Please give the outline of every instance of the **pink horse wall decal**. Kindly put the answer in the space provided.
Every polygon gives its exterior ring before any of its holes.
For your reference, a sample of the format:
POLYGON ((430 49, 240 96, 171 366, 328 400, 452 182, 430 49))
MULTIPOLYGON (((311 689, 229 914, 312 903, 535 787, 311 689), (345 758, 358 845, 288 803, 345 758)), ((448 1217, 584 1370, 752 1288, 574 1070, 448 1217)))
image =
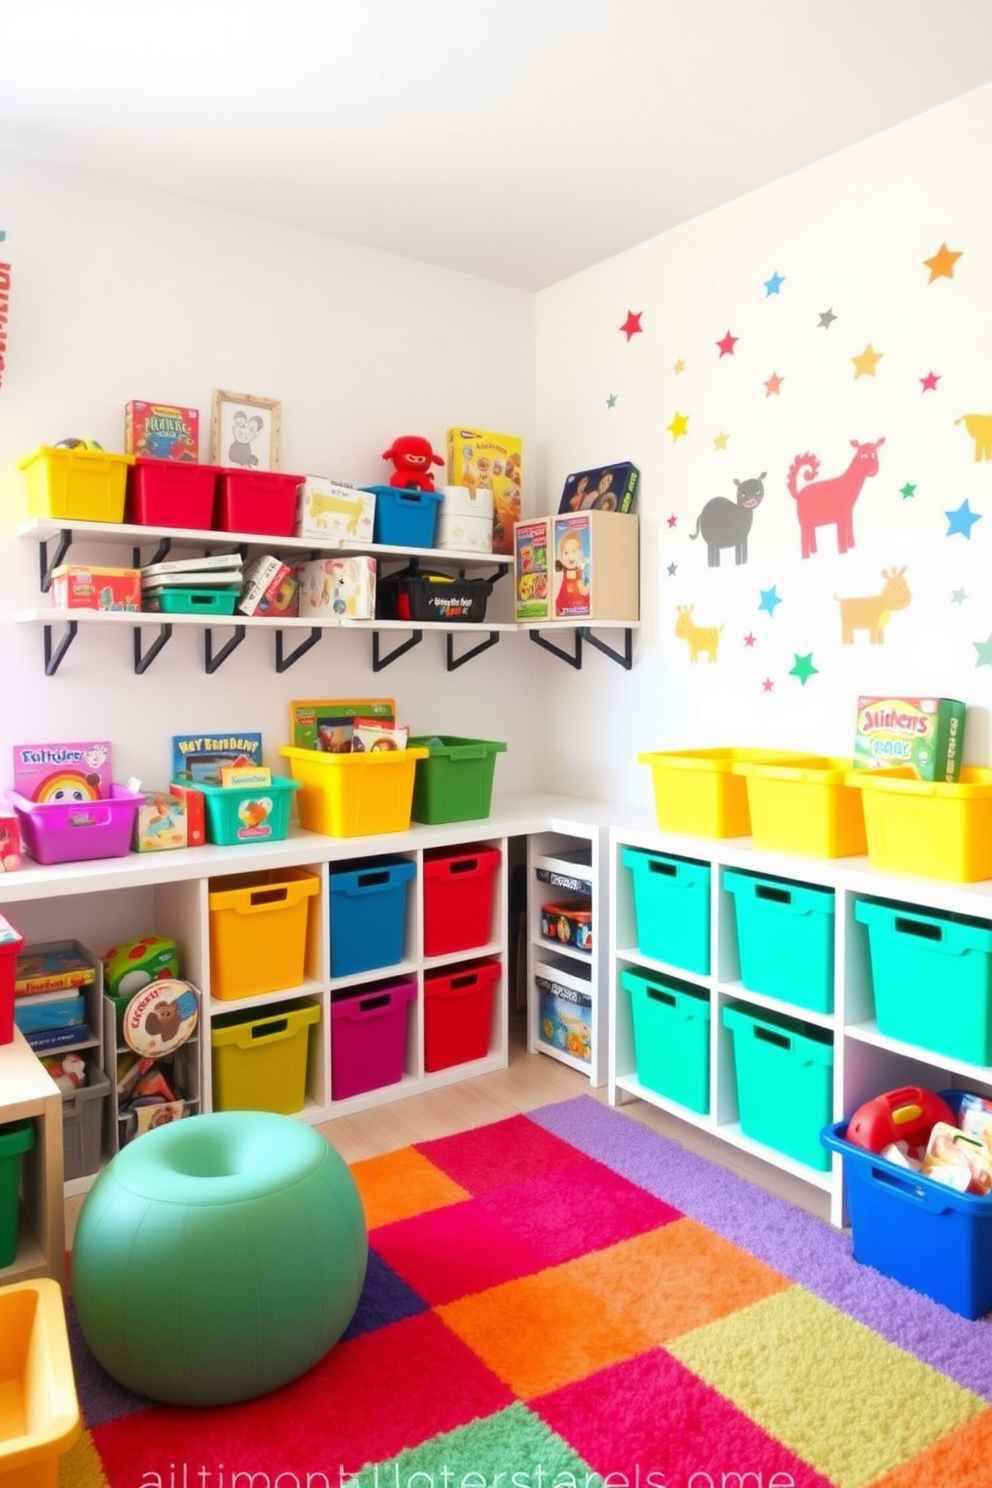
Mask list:
POLYGON ((820 462, 816 456, 807 452, 796 456, 789 469, 787 480, 788 489, 795 501, 801 533, 802 557, 807 558, 817 552, 816 531, 819 527, 831 525, 836 527, 838 551, 843 554, 855 545, 853 526, 853 508, 865 479, 878 473, 878 450, 885 441, 884 436, 872 444, 850 440, 856 452, 847 469, 839 476, 817 481, 820 462), (798 486, 800 471, 806 471, 806 485, 798 486))

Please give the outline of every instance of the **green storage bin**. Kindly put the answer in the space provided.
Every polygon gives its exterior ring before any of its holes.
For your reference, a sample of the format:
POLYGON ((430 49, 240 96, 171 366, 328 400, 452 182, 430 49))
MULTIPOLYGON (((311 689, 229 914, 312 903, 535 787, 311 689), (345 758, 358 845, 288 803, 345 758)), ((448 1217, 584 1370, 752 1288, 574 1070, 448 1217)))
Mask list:
POLYGON ((820 1130, 831 1121, 832 1105, 833 1037, 828 1031, 772 1011, 729 1003, 723 1010, 723 1024, 732 1033, 741 1131, 747 1136, 822 1172, 830 1169, 830 1155, 820 1142, 820 1130))
POLYGON ((831 1014, 834 1004, 834 891, 783 879, 769 878, 734 870, 724 870, 723 885, 734 897, 742 985, 751 991, 779 999, 813 1011, 831 1014))
POLYGON ((408 739, 408 747, 427 748, 428 756, 417 760, 411 811, 411 819, 422 823, 434 824, 487 818, 490 812, 496 755, 507 748, 506 743, 449 736, 428 736, 408 739))
POLYGON ((0 1269, 12 1265, 16 1257, 19 1213, 20 1164, 22 1155, 33 1147, 35 1142, 34 1123, 30 1119, 0 1126, 0 1269))
POLYGON ((710 1000, 705 990, 670 976, 625 968, 620 974, 620 985, 631 997, 637 1079, 642 1085, 700 1114, 708 1114, 710 1105, 709 1056, 710 1000))
POLYGON ((876 1018, 879 1033, 979 1066, 992 1065, 992 929, 987 922, 961 915, 922 913, 908 905, 858 899, 854 906, 855 920, 867 926, 876 1018))
POLYGON ((711 869, 708 863, 630 847, 622 849, 622 863, 632 874, 635 918, 638 950, 646 956, 701 975, 710 973, 710 891, 711 869))
POLYGON ((187 588, 169 587, 151 593, 145 592, 142 597, 142 608, 148 611, 167 613, 198 613, 220 615, 233 615, 241 592, 240 587, 226 588, 191 587, 187 588))

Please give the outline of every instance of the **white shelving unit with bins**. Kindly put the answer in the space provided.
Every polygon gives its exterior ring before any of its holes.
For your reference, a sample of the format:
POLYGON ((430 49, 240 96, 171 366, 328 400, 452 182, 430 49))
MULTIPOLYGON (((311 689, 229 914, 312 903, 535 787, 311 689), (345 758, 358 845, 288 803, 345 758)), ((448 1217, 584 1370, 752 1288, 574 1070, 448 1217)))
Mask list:
MULTIPOLYGON (((732 1034, 724 1024, 723 1012, 731 1004, 772 1023, 783 1018, 800 1023, 812 1041, 832 1047, 832 1073, 824 1121, 839 1121, 865 1101, 885 1091, 913 1085, 931 1089, 966 1089, 992 1097, 992 1066, 972 1062, 879 1032, 874 999, 872 958, 867 927, 856 918, 856 903, 866 899, 904 908, 909 916, 968 917, 992 927, 992 881, 956 883, 877 871, 866 858, 821 859, 756 850, 749 838, 715 839, 615 828, 610 833, 609 987, 611 993, 609 1099, 616 1106, 632 1099, 644 1100, 828 1194, 831 1221, 839 1225, 847 1222, 840 1158, 822 1170, 747 1135, 741 1129, 740 1102, 732 1034), (726 873, 740 872, 831 895, 831 1010, 819 1011, 748 989, 741 980, 737 913, 726 873), (631 993, 624 985, 626 971, 693 989, 707 1002, 708 1110, 698 1111, 643 1082, 639 1067, 631 993), (632 873, 623 858, 629 849, 707 865, 710 875, 707 900, 710 971, 704 974, 646 956, 639 948, 632 873)), ((941 1027, 954 1017, 954 1007, 935 984, 932 1015, 938 1041, 941 1027)), ((792 969, 800 996, 806 980, 822 970, 797 960, 792 969)))

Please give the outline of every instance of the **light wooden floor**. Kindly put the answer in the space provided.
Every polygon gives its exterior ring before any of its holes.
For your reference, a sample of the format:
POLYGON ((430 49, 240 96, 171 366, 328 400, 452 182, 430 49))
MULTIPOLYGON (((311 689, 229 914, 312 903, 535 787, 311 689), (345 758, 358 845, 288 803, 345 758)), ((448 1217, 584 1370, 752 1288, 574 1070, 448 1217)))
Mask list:
MULTIPOLYGON (((555 1101, 587 1093, 608 1105, 607 1089, 592 1090, 586 1077, 547 1055, 527 1053, 524 1015, 515 1016, 511 1025, 509 1068, 427 1093, 409 1097, 323 1124, 319 1129, 349 1163, 411 1144, 483 1125, 555 1101)), ((622 1112, 719 1165, 749 1179, 825 1220, 829 1214, 828 1195, 644 1102, 634 1101, 622 1105, 622 1112)), ((75 1223, 84 1195, 66 1199, 66 1245, 71 1246, 75 1223)))

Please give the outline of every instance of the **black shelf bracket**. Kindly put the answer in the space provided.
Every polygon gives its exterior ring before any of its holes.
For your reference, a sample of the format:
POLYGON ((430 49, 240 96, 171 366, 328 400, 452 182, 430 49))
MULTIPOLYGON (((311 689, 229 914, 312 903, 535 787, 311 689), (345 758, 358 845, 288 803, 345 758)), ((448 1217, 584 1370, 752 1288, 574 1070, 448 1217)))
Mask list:
POLYGON ((323 633, 323 627, 311 627, 309 635, 300 641, 292 651, 287 653, 284 649, 284 632, 280 629, 276 631, 275 643, 276 671, 280 674, 285 672, 297 660, 317 644, 323 633))
POLYGON ((407 640, 397 646, 385 655, 381 652, 380 641, 380 631, 372 632, 373 652, 372 670, 377 673, 421 642, 423 638, 423 630, 413 630, 407 640))
POLYGON ((132 549, 132 566, 138 568, 163 561, 172 549, 172 542, 170 538, 160 538, 157 546, 152 554, 147 560, 143 560, 140 547, 136 545, 132 549))
POLYGON ((51 539, 43 539, 39 542, 40 582, 42 592, 50 592, 53 570, 62 563, 73 541, 72 529, 63 528, 51 539), (49 541, 55 542, 54 551, 49 552, 49 541))
POLYGON ((457 657, 454 653, 454 636, 452 632, 446 633, 446 652, 447 670, 451 672, 470 660, 496 645, 500 639, 500 632, 490 631, 486 639, 477 643, 457 657))
POLYGON ((142 648, 143 642, 141 627, 136 627, 133 632, 134 673, 141 676, 148 668, 161 651, 172 635, 173 627, 170 623, 163 622, 160 626, 158 634, 147 650, 143 652, 142 648))
POLYGON ((530 640, 564 661, 577 670, 581 669, 582 663, 582 649, 583 627, 571 632, 574 643, 574 652, 568 652, 546 637, 542 632, 535 630, 529 632, 530 640))
POLYGON ((206 674, 213 674, 244 639, 246 631, 245 625, 236 625, 231 636, 215 655, 213 651, 212 629, 206 629, 204 637, 205 669, 206 674))
POLYGON ((77 634, 78 622, 74 620, 67 622, 58 642, 53 647, 53 626, 45 623, 43 631, 45 670, 45 676, 54 676, 70 644, 77 634))
POLYGON ((632 669, 633 657, 633 633, 630 628, 624 629, 624 648, 621 652, 610 646, 603 640, 594 635, 589 627, 582 627, 580 633, 585 641, 628 671, 632 669))

